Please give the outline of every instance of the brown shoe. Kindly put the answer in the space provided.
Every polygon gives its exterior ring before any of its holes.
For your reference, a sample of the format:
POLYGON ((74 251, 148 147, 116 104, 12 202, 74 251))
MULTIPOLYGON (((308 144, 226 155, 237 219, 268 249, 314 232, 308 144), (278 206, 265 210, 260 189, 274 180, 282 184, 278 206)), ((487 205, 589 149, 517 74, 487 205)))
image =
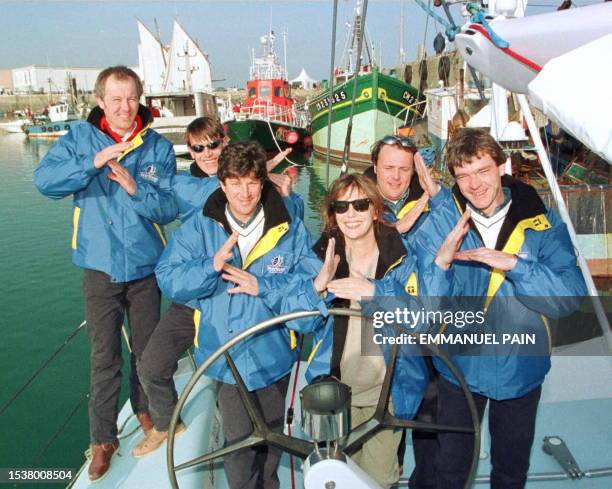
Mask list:
MULTIPOLYGON (((151 453, 160 447, 168 438, 168 431, 158 431, 153 427, 140 442, 136 445, 132 451, 133 456, 136 458, 141 458, 151 453)), ((178 436, 187 429, 186 427, 182 422, 176 425, 175 436, 178 436)))
POLYGON ((136 414, 136 416, 142 429, 145 434, 146 435, 154 426, 152 419, 149 413, 147 412, 140 412, 136 414))
POLYGON ((103 478, 107 473, 110 467, 112 458, 119 448, 119 443, 116 439, 116 442, 104 444, 94 444, 91 446, 92 458, 88 469, 89 479, 92 481, 97 481, 103 478))

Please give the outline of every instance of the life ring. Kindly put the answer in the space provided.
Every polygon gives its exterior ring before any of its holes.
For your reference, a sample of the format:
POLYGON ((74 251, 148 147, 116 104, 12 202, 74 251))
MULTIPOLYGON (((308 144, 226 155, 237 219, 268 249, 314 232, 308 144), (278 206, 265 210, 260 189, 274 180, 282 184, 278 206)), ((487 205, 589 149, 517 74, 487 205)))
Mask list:
POLYGON ((67 124, 64 126, 64 130, 69 131, 70 129, 70 125, 67 124))
POLYGON ((58 132, 60 131, 60 127, 59 125, 55 125, 53 128, 54 131, 58 132))
POLYGON ((41 129, 42 132, 46 132, 47 130, 48 129, 44 126, 42 126, 41 129))

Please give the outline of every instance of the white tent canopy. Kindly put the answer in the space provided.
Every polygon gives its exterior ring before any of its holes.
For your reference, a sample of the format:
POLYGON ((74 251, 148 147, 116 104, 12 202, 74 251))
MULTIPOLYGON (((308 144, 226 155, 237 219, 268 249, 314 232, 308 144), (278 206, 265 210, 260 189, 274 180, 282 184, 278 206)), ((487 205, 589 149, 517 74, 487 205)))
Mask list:
POLYGON ((295 78, 290 81, 291 86, 299 84, 302 88, 306 89, 310 89, 314 88, 314 87, 317 82, 309 76, 303 67, 300 74, 295 78))

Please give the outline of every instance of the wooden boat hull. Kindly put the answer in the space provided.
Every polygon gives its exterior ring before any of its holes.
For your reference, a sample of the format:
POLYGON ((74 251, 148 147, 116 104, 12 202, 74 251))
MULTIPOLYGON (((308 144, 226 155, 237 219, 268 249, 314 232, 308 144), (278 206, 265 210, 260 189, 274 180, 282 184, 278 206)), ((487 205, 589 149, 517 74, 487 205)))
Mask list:
MULTIPOLYGON (((412 122, 415 117, 421 117, 424 104, 416 105, 424 99, 414 87, 396 78, 382 74, 375 70, 370 73, 358 75, 357 94, 354 113, 349 160, 369 163, 371 146, 379 139, 390 134, 394 134, 397 128, 412 122)), ((330 143, 332 157, 338 158, 342 156, 351 109, 354 81, 350 80, 334 88, 332 111, 332 131, 330 143)), ((314 151, 320 154, 326 154, 328 139, 329 95, 328 91, 322 91, 309 104, 314 151)))

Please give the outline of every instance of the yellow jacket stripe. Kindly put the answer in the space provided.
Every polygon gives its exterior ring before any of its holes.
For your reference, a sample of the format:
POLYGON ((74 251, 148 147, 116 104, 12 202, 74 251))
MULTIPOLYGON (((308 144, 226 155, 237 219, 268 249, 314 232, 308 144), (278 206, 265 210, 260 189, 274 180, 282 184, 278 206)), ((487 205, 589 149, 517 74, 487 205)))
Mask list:
MULTIPOLYGON (((520 221, 514 229, 502 251, 513 255, 518 253, 524 243, 525 237, 525 231, 529 229, 537 231, 542 231, 550 228, 551 226, 544 213, 536 216, 520 221)), ((487 293, 487 299, 485 309, 489 305, 492 298, 497 292, 505 279, 505 275, 503 271, 494 268, 491 271, 487 293)))
POLYGON ((158 234, 165 248, 166 245, 167 247, 167 241, 165 237, 164 233, 161 227, 156 223, 152 223, 154 228, 158 234))
POLYGON ((131 152, 143 144, 143 137, 149 129, 149 126, 145 126, 131 141, 132 145, 120 155, 117 159, 118 162, 126 156, 131 152))
MULTIPOLYGON (((398 213, 396 217, 397 217, 398 220, 402 219, 416 204, 419 200, 412 200, 414 201, 407 202, 398 213)), ((428 212, 429 210, 429 206, 427 203, 425 207, 422 212, 428 212)))
POLYGON ((256 260, 274 248, 283 235, 289 230, 289 224, 285 222, 269 229, 263 237, 258 241, 249 254, 243 265, 243 269, 245 270, 256 260))
POLYGON ((195 327, 195 332, 194 343, 195 347, 199 347, 198 336, 199 332, 199 328, 201 316, 201 311, 195 308, 194 312, 193 319, 195 327))
POLYGON ((418 281, 416 272, 412 272, 409 277, 405 287, 405 291, 410 295, 413 296, 417 296, 418 294, 418 281))
POLYGON ((75 250, 77 249, 78 227, 80 216, 80 211, 81 211, 80 207, 74 207, 73 218, 73 232, 72 236, 71 245, 72 249, 75 250))

